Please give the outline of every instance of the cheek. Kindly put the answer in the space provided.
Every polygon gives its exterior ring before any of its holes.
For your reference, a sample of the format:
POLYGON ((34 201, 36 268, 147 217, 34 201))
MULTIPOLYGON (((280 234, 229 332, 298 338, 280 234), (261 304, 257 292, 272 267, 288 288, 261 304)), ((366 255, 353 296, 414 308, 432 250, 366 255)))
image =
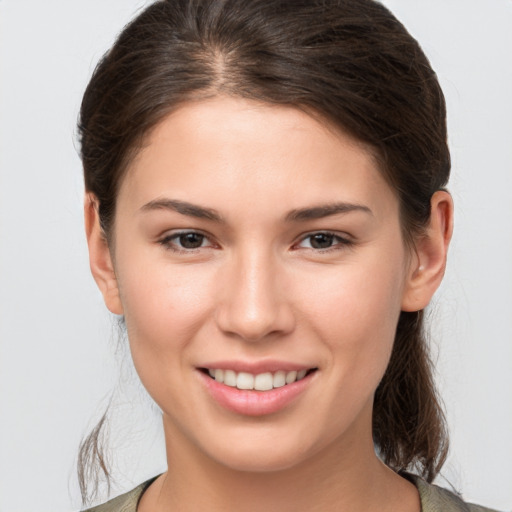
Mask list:
POLYGON ((388 330, 390 325, 396 324, 400 310, 404 276, 400 264, 391 265, 383 263, 379 264, 349 264, 341 268, 323 270, 307 275, 302 276, 299 289, 294 290, 294 294, 302 304, 301 309, 313 319, 317 318, 323 327, 343 332, 348 331, 369 330, 370 326, 374 327, 382 324, 382 328, 388 330))
POLYGON ((305 279, 302 293, 296 292, 302 303, 302 312, 316 336, 321 339, 328 350, 326 365, 333 370, 333 378, 344 379, 343 385, 360 386, 369 389, 377 386, 387 366, 392 348, 400 311, 404 275, 400 257, 397 257, 397 263, 375 260, 343 267, 323 276, 318 272, 314 278, 305 279))
POLYGON ((174 365, 178 363, 177 353, 182 354, 199 329, 204 325, 205 319, 211 315, 212 306, 211 279, 197 268, 192 272, 190 268, 181 269, 165 263, 140 264, 134 259, 127 261, 119 268, 119 278, 120 294, 123 305, 128 336, 135 365, 140 374, 145 366, 174 365))

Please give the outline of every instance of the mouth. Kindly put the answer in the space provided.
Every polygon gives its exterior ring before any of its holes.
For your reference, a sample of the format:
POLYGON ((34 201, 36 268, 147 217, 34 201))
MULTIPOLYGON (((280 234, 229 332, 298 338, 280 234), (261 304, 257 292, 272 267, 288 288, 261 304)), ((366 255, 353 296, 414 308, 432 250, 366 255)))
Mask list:
POLYGON ((255 374, 244 372, 238 372, 229 369, 213 368, 200 368, 200 371, 220 384, 240 390, 251 391, 251 390, 264 392, 291 385, 307 377, 311 374, 317 371, 317 368, 303 369, 290 371, 280 370, 273 372, 267 372, 255 374))
POLYGON ((214 401, 223 408, 242 416, 264 416, 277 413, 299 403, 300 397, 304 395, 313 387, 319 369, 315 367, 307 368, 287 363, 283 364, 276 361, 268 361, 257 364, 245 364, 237 361, 229 363, 218 362, 204 367, 198 367, 199 374, 207 392, 214 401))

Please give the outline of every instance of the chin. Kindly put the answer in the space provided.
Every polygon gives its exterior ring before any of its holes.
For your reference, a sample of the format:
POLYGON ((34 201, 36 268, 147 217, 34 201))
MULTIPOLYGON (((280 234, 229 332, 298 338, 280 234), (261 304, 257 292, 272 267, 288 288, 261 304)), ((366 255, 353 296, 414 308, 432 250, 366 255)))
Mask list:
POLYGON ((252 473, 267 473, 284 471, 297 466, 302 462, 297 453, 293 454, 289 453, 277 453, 271 446, 267 451, 260 450, 257 454, 251 453, 235 453, 225 454, 221 457, 216 457, 216 462, 233 471, 252 473))
POLYGON ((218 464, 235 471, 259 473, 283 471, 299 465, 312 455, 313 447, 307 448, 302 438, 294 441, 293 436, 288 436, 284 439, 274 436, 269 439, 255 439, 256 436, 247 436, 241 443, 232 437, 210 446, 209 450, 205 450, 205 454, 218 464))

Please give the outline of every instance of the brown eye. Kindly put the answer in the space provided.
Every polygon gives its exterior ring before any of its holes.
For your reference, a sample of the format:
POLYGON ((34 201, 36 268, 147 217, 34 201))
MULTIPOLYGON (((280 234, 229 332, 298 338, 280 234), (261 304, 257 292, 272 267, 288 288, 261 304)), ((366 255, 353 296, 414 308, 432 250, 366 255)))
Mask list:
POLYGON ((170 234, 159 241, 159 244, 172 251, 184 253, 188 251, 193 251, 197 249, 206 248, 212 246, 211 242, 206 235, 195 231, 184 231, 170 234))
POLYGON ((342 250, 352 246, 354 244, 350 240, 337 234, 326 231, 327 232, 318 232, 309 234, 303 237, 296 247, 322 252, 322 251, 326 252, 330 250, 342 250))
POLYGON ((310 246, 315 249, 326 249, 331 248, 335 240, 335 236, 331 234, 327 233, 318 233, 310 236, 310 246))
POLYGON ((205 236, 199 233, 191 232, 188 233, 184 233, 177 236, 176 239, 178 243, 182 248, 187 249, 194 249, 202 247, 205 239, 205 236))

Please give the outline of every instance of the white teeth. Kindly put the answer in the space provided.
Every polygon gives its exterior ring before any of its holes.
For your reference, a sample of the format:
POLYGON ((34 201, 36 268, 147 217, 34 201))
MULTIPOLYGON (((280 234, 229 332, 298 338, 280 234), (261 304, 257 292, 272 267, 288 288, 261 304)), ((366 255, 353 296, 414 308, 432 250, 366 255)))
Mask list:
POLYGON ((297 372, 295 371, 291 371, 286 374, 286 379, 285 377, 286 384, 290 384, 294 382, 297 378, 297 372))
POLYGON ((273 379, 273 387, 275 388, 284 386, 286 383, 286 373, 283 371, 279 371, 274 374, 273 379))
POLYGON ((304 369, 299 371, 292 371, 286 372, 281 370, 274 373, 268 372, 255 375, 245 372, 241 372, 237 373, 233 370, 213 369, 208 369, 209 375, 217 381, 231 387, 235 387, 241 390, 249 390, 266 391, 284 386, 295 382, 302 379, 306 376, 308 370, 304 369))
POLYGON ((304 369, 297 372, 297 380, 300 380, 306 376, 307 370, 304 369))
POLYGON ((255 377, 254 382, 254 390, 265 391, 269 390, 273 388, 273 377, 271 373, 262 373, 264 374, 259 374, 255 377))
POLYGON ((237 383, 237 377, 236 373, 232 370, 225 370, 224 373, 224 384, 225 384, 232 387, 236 387, 237 383))
POLYGON ((236 386, 238 389, 245 390, 249 390, 254 389, 254 377, 251 373, 240 372, 237 377, 236 382, 236 386))

